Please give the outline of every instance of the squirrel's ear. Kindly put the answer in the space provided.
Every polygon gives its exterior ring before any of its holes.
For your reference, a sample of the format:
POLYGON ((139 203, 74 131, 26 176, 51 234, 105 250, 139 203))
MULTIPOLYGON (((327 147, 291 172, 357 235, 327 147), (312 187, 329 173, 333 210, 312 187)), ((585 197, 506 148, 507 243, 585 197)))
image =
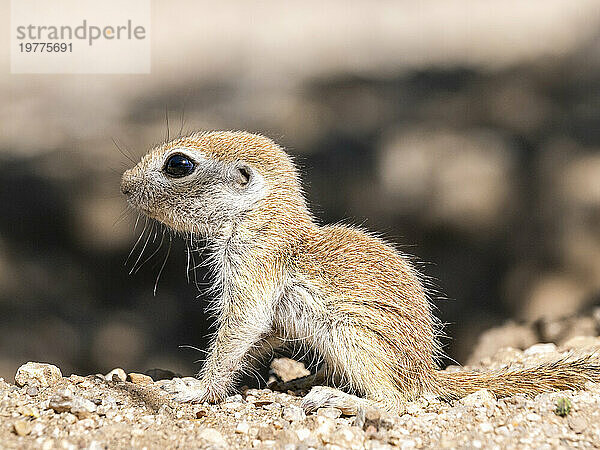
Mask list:
POLYGON ((253 174, 253 170, 247 165, 242 163, 236 166, 234 173, 234 180, 237 186, 244 188, 249 184, 252 178, 253 174))

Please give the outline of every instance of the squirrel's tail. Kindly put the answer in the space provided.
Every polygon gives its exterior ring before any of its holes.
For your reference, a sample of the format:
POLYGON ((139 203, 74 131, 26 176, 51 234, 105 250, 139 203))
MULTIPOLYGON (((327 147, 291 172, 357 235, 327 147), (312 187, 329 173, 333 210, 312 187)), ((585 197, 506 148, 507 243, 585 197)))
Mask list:
POLYGON ((533 367, 520 369, 509 368, 479 372, 472 371, 460 372, 454 372, 441 371, 437 372, 438 390, 437 395, 448 400, 460 398, 484 388, 489 390, 497 397, 503 397, 517 394, 534 395, 546 392, 582 389, 587 382, 600 382, 600 358, 597 353, 585 356, 577 357, 568 356, 553 362, 543 363, 533 367))

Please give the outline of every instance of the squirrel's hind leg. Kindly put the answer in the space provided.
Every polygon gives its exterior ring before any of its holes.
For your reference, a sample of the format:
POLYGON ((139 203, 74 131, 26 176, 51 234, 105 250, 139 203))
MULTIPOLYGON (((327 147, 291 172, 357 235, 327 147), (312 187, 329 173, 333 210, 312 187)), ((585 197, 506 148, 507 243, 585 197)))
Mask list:
POLYGON ((302 400, 302 406, 306 412, 311 412, 323 407, 333 407, 339 409, 346 415, 356 415, 360 408, 373 407, 379 406, 377 403, 342 391, 336 388, 325 386, 315 386, 310 391, 302 400))
POLYGON ((346 415, 356 415, 360 409, 376 408, 395 413, 400 414, 405 411, 406 403, 402 398, 392 395, 377 399, 363 398, 329 386, 316 386, 303 398, 302 405, 306 412, 311 412, 323 407, 333 407, 339 409, 346 415))

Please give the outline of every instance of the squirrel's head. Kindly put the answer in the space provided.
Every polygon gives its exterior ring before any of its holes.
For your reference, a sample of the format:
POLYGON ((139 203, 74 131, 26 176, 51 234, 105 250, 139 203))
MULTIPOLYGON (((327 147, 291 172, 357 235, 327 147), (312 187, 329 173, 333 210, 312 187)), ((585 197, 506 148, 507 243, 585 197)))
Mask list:
POLYGON ((246 225, 258 227, 275 220, 288 209, 308 216, 295 167, 291 159, 277 144, 265 137, 244 132, 201 132, 177 139, 155 148, 145 155, 137 165, 123 174, 121 182, 121 190, 136 209, 180 232, 191 233, 206 237, 225 235, 237 225, 246 225))

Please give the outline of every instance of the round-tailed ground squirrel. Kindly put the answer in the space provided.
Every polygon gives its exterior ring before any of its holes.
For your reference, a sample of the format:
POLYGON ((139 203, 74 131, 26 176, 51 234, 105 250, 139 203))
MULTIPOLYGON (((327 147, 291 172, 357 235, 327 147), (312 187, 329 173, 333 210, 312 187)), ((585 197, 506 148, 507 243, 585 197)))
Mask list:
POLYGON ((219 131, 192 134, 152 149, 135 167, 124 172, 120 188, 135 208, 187 237, 207 240, 217 295, 214 306, 218 328, 196 383, 172 383, 171 391, 180 401, 219 402, 233 389, 236 377, 245 367, 270 354, 272 349, 290 343, 300 344, 320 357, 323 369, 313 382, 325 380, 328 386, 314 386, 302 403, 309 410, 324 406, 335 406, 351 413, 361 406, 374 405, 401 412, 405 403, 423 394, 433 394, 447 399, 458 398, 485 387, 498 396, 520 393, 531 394, 554 390, 580 388, 588 381, 600 381, 599 361, 590 357, 571 358, 528 369, 510 369, 480 373, 470 372, 448 373, 437 369, 436 322, 419 274, 403 255, 386 242, 359 229, 341 225, 319 226, 308 210, 294 163, 282 148, 266 137, 245 132, 219 131))

